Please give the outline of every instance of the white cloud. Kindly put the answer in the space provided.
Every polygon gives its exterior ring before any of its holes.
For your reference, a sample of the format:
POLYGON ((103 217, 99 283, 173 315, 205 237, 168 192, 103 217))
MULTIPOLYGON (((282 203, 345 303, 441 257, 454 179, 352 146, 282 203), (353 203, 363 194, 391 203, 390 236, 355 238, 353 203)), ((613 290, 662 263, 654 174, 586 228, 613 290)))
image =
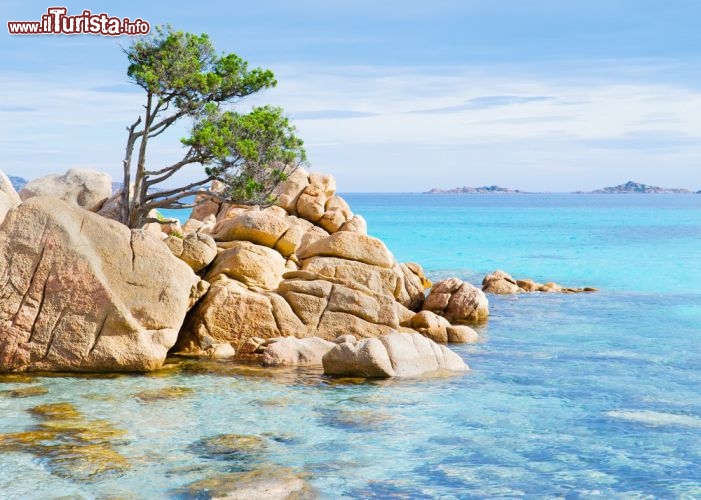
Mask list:
MULTIPOLYGON (((384 69, 361 67, 309 68, 297 66, 276 68, 279 87, 253 99, 249 103, 273 103, 302 118, 295 122, 307 145, 315 169, 337 174, 341 191, 420 190, 435 186, 473 185, 499 183, 523 189, 572 190, 594 187, 631 178, 642 182, 701 187, 701 178, 696 168, 701 132, 701 92, 679 85, 657 83, 646 77, 607 79, 599 75, 585 75, 581 79, 527 76, 501 69, 489 73, 482 69, 384 69)), ((142 95, 108 87, 115 84, 104 77, 79 75, 52 82, 41 82, 6 73, 0 80, 0 88, 7 111, 0 110, 0 147, 4 171, 31 177, 80 165, 104 169, 118 179, 126 134, 124 129, 141 111, 142 95)), ((153 144, 149 159, 160 165, 180 154, 179 130, 166 140, 153 144)))

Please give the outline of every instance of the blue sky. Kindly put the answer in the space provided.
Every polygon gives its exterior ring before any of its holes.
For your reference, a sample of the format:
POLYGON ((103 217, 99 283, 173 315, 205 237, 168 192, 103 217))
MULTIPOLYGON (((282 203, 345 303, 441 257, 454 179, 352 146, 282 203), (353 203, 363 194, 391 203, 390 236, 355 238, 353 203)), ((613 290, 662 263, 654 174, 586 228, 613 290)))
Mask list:
MULTIPOLYGON (((341 191, 421 191, 433 187, 496 184, 526 190, 568 191, 621 183, 630 179, 651 184, 701 189, 701 1, 598 0, 360 1, 153 2, 81 0, 65 2, 69 15, 86 9, 114 16, 145 19, 153 25, 169 23, 182 30, 209 33, 219 50, 238 53, 253 65, 273 69, 280 85, 241 105, 269 103, 284 107, 306 143, 312 169, 335 174, 341 191)), ((130 43, 128 37, 72 36, 9 36, 3 27, 0 46, 0 169, 30 178, 78 166, 102 169, 119 179, 127 126, 138 114, 144 97, 126 78, 126 60, 119 46, 130 43)), ((38 20, 51 4, 32 1, 2 3, 0 12, 3 21, 38 20)), ((178 157, 180 129, 153 146, 149 160, 158 166, 178 157)))

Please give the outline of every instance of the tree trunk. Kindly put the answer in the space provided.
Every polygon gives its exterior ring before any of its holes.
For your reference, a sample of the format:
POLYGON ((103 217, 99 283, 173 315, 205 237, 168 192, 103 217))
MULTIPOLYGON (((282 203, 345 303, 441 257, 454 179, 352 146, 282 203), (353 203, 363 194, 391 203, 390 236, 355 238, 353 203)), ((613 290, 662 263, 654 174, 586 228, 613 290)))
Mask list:
POLYGON ((148 136, 154 117, 152 112, 153 94, 149 91, 147 95, 146 114, 145 124, 142 133, 136 172, 134 180, 134 187, 133 192, 130 197, 130 202, 128 208, 128 218, 127 225, 131 228, 139 228, 144 217, 142 206, 146 190, 145 179, 145 169, 146 149, 148 140, 148 136))
POLYGON ((131 125, 127 130, 129 132, 123 165, 124 176, 123 177, 122 202, 120 217, 122 223, 128 225, 129 217, 129 208, 131 201, 131 195, 129 187, 131 182, 131 163, 134 146, 136 141, 137 135, 134 131, 141 122, 141 117, 139 117, 136 122, 131 125))

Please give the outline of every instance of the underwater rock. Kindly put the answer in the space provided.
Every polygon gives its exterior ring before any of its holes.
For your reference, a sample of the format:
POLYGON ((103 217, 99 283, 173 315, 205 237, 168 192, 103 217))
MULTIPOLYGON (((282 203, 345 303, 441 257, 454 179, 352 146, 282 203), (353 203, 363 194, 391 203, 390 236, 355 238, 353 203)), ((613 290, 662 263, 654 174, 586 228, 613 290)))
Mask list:
POLYGON ((148 390, 137 393, 134 397, 140 402, 147 403, 165 400, 169 400, 182 398, 191 395, 195 392, 192 388, 179 386, 169 386, 160 389, 148 390))
POLYGON ((194 442, 188 446, 188 451, 197 455, 203 458, 231 462, 234 467, 238 470, 250 470, 252 466, 262 461, 267 452, 268 443, 266 439, 258 436, 231 434, 221 434, 203 438, 194 442))
POLYGON ((299 500, 314 499, 318 496, 309 483, 299 474, 290 469, 270 466, 246 472, 236 472, 216 475, 212 477, 194 482, 173 492, 176 498, 189 498, 196 499, 203 498, 221 500, 253 500, 257 499, 274 500, 299 500))
POLYGON ((31 386, 24 387, 8 390, 0 391, 0 396, 6 396, 14 398, 21 398, 39 396, 47 394, 49 392, 47 388, 39 385, 29 385, 31 386))
POLYGON ((49 471, 60 477, 83 482, 100 481, 105 475, 120 475, 126 472, 130 467, 128 460, 113 449, 113 445, 119 443, 125 432, 115 428, 108 422, 101 420, 86 420, 70 403, 52 403, 31 408, 29 412, 41 421, 29 430, 22 432, 0 434, 0 452, 11 452, 15 451, 28 452, 44 460, 49 471))

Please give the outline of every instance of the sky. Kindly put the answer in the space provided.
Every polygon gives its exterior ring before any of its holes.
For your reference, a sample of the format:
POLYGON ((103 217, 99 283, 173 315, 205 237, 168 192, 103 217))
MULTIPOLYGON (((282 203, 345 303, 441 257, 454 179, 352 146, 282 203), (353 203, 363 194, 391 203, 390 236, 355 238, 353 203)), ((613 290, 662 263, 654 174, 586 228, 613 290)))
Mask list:
MULTIPOLYGON (((387 1, 345 0, 151 2, 73 0, 63 3, 73 15, 87 9, 113 16, 145 19, 153 26, 168 23, 180 30, 209 34, 219 51, 236 53, 254 65, 274 70, 278 86, 238 104, 240 111, 264 103, 283 107, 304 140, 312 171, 335 174, 340 192, 410 192, 461 186, 498 185, 528 191, 563 191, 588 190, 633 180, 653 185, 701 189, 701 2, 694 0, 480 0, 387 1)), ((130 36, 74 35, 11 36, 3 25, 8 21, 37 20, 56 2, 29 1, 0 3, 3 31, 0 42, 0 167, 7 174, 33 178, 77 167, 100 169, 120 180, 127 128, 143 109, 145 94, 126 77, 126 58, 120 47, 129 46, 130 36)), ((184 153, 178 139, 188 131, 184 124, 151 144, 148 159, 153 167, 166 166, 184 153)), ((196 180, 201 171, 195 167, 183 175, 196 180)))

